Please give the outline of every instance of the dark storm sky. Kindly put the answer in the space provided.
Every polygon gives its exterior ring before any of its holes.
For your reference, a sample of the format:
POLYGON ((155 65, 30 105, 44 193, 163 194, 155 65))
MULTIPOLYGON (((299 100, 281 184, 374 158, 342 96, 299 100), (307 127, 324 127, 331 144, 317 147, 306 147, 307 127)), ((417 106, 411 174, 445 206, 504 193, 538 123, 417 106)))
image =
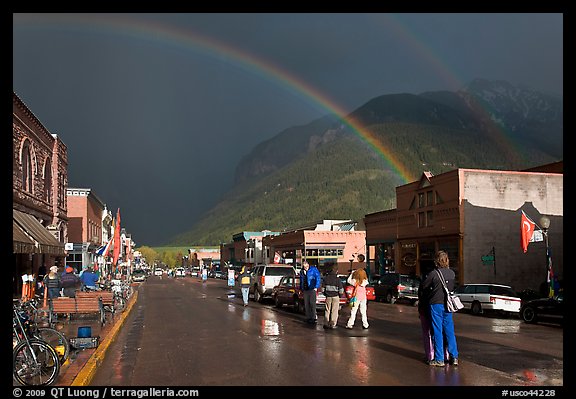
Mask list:
POLYGON ((350 112, 374 97, 385 94, 459 89, 475 78, 502 80, 563 96, 563 14, 376 14, 323 14, 189 14, 13 14, 13 89, 50 132, 57 134, 68 147, 70 187, 91 187, 114 214, 119 207, 123 224, 138 245, 155 245, 187 229, 231 187, 236 164, 257 144, 292 126, 303 125, 330 112, 350 112))

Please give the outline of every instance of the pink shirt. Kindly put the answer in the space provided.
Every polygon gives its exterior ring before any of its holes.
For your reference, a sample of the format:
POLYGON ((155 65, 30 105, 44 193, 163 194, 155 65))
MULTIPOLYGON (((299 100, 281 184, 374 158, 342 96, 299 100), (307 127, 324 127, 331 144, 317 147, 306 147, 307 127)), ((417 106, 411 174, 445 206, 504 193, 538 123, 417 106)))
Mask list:
MULTIPOLYGON (((362 284, 356 287, 356 296, 358 301, 366 300, 367 299, 365 286, 369 283, 368 282, 367 280, 363 280, 362 284)), ((356 280, 351 277, 353 275, 350 275, 347 280, 348 283, 354 286, 356 285, 356 280)))

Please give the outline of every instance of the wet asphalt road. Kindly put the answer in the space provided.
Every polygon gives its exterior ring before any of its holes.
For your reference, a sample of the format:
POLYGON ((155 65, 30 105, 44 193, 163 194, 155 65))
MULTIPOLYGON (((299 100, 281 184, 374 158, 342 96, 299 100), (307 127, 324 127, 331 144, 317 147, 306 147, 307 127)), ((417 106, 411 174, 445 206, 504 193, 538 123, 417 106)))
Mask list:
POLYGON ((342 308, 336 331, 322 329, 323 312, 319 312, 318 326, 303 324, 303 315, 295 314, 289 308, 275 309, 271 301, 262 304, 251 301, 248 307, 243 307, 239 288, 227 286, 226 280, 207 279, 206 283, 195 277, 173 278, 152 276, 140 286, 138 300, 92 381, 93 386, 355 386, 563 386, 563 327, 555 325, 529 325, 516 318, 471 315, 463 312, 453 315, 461 363, 458 367, 433 368, 424 364, 420 325, 416 308, 406 304, 368 303, 369 330, 362 330, 359 314, 353 331, 344 328, 350 310, 342 308))

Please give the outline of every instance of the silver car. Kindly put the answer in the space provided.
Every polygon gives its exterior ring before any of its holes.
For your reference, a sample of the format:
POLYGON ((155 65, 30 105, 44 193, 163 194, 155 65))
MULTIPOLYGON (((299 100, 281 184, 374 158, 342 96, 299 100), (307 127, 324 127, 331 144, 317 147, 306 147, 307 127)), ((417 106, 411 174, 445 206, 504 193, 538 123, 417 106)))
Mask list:
POLYGON ((272 290, 280 281, 283 276, 292 275, 297 275, 295 270, 291 265, 273 264, 266 264, 264 265, 257 265, 252 268, 251 273, 251 285, 249 289, 249 298, 253 298, 254 301, 261 302, 265 298, 270 298, 272 295, 272 290))

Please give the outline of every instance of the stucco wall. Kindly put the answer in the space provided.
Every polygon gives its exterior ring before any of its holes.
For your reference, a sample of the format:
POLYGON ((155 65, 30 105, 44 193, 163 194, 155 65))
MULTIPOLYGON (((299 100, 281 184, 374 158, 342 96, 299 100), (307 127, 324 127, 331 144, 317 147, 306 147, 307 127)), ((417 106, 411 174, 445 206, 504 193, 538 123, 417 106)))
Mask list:
POLYGON ((463 236, 463 262, 465 266, 464 282, 488 282, 512 285, 517 291, 528 288, 537 290, 546 277, 546 254, 544 242, 534 242, 529 244, 527 254, 522 251, 520 241, 521 210, 524 210, 538 225, 541 215, 550 217, 549 242, 552 252, 553 267, 555 274, 563 277, 563 175, 553 174, 467 170, 461 170, 460 188, 461 196, 463 236), (496 253, 496 275, 493 266, 482 265, 481 257, 489 254, 493 246, 496 253))

